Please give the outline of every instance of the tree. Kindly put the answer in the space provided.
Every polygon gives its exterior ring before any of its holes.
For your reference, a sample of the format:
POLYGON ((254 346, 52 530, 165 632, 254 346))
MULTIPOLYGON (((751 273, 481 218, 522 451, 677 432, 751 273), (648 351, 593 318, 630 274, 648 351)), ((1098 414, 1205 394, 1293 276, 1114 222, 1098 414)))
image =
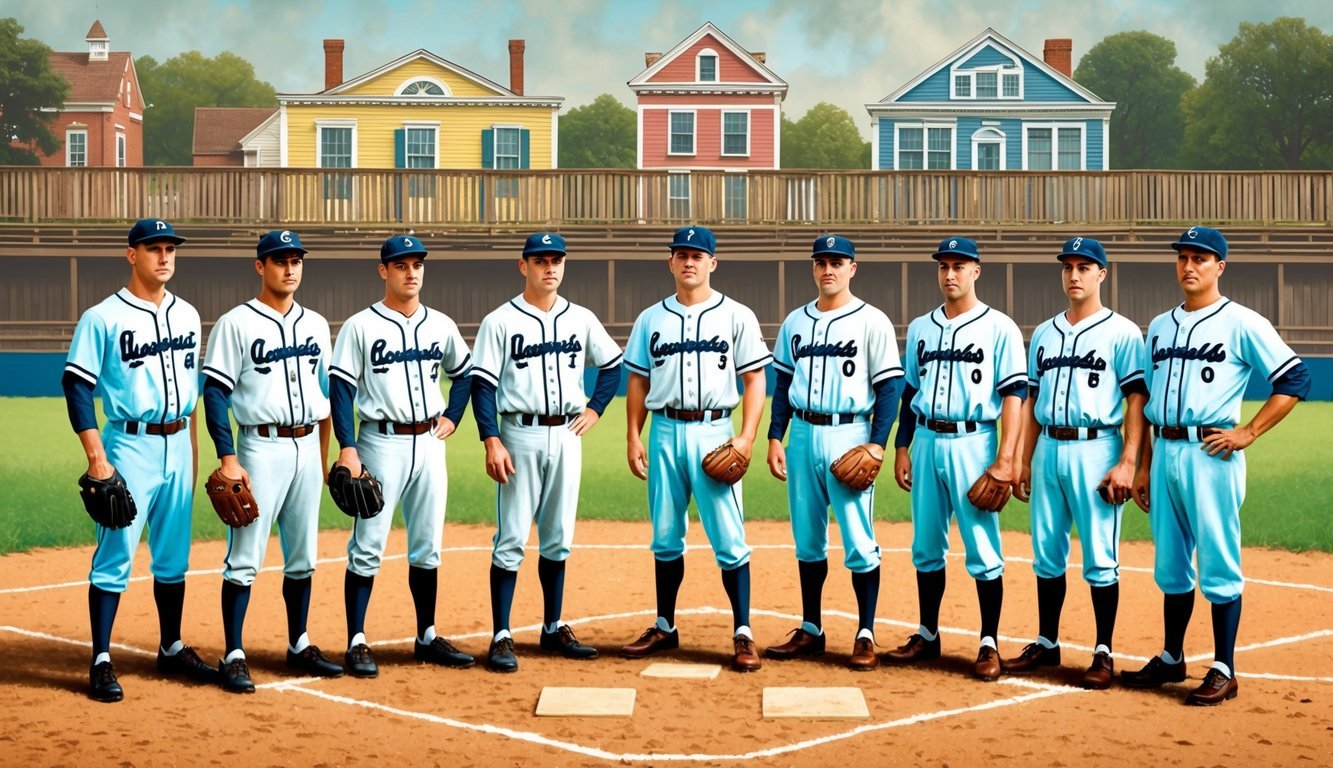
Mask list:
POLYGON ((146 164, 167 165, 189 165, 192 161, 192 144, 195 107, 276 107, 276 96, 272 86, 255 78, 253 67, 249 62, 229 52, 223 52, 210 59, 195 51, 188 51, 159 64, 150 56, 141 56, 135 63, 142 92, 149 107, 144 123, 144 152, 146 164))
POLYGON ((795 122, 783 117, 781 139, 781 168, 832 169, 870 169, 870 143, 863 140, 851 115, 841 108, 826 102, 819 102, 795 122))
POLYGON ((637 129, 635 112, 622 104, 611 94, 602 94, 589 104, 571 110, 559 120, 559 152, 558 163, 561 168, 633 168, 637 165, 636 133, 637 129))
POLYGON ((61 148, 62 142, 52 129, 59 112, 41 110, 61 107, 69 94, 70 84, 49 67, 50 48, 36 40, 22 38, 23 27, 13 18, 0 19, 0 165, 35 165, 40 161, 33 148, 48 156, 61 148))
POLYGON ((1091 48, 1079 63, 1074 79, 1106 100, 1117 104, 1109 124, 1110 160, 1116 168, 1160 168, 1179 167, 1184 134, 1181 112, 1181 98, 1195 86, 1194 78, 1174 65, 1177 53, 1174 42, 1146 31, 1129 31, 1108 36, 1091 48))
POLYGON ((1284 17, 1267 24, 1241 23, 1237 36, 1220 48, 1219 55, 1207 60, 1205 82, 1184 100, 1187 157, 1197 167, 1247 169, 1280 169, 1329 168, 1333 163, 1333 38, 1299 19, 1284 17))

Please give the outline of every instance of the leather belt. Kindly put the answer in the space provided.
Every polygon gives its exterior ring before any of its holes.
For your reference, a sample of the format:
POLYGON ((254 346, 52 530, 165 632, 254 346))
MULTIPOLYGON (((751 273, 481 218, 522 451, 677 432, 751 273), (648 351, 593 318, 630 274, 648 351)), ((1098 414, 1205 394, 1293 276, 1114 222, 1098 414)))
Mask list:
POLYGON ((928 419, 922 416, 918 416, 917 423, 933 432, 944 434, 975 433, 982 423, 974 421, 955 422, 933 419, 928 419))
POLYGON ((1042 430, 1048 437, 1058 440, 1095 440, 1106 428, 1088 427, 1069 427, 1047 426, 1042 430))
POLYGON ((802 420, 813 425, 826 426, 832 425, 836 426, 869 420, 869 416, 864 414, 848 413, 829 414, 813 412, 800 409, 793 409, 793 415, 802 420))
POLYGON ((309 424, 290 426, 270 425, 266 424, 252 427, 259 437, 299 438, 304 437, 315 431, 317 425, 309 424))
POLYGON ((659 412, 667 417, 678 421, 695 422, 712 421, 729 417, 732 409, 690 410, 680 410, 667 406, 659 412))
POLYGON ((182 418, 174 421, 163 423, 154 423, 130 421, 124 422, 124 432, 129 435, 136 435, 141 433, 157 436, 171 436, 184 429, 188 423, 188 418, 182 418))
POLYGON ((435 419, 412 423, 400 423, 388 421, 368 422, 375 425, 381 434, 408 435, 421 435, 431 430, 434 426, 435 419))
POLYGON ((1155 436, 1168 440, 1187 440, 1200 442, 1205 438, 1221 432, 1222 428, 1201 426, 1158 426, 1154 425, 1153 429, 1155 436))
POLYGON ((539 426, 546 427, 563 426, 573 421, 578 415, 557 415, 551 416, 523 413, 512 413, 503 415, 513 417, 524 427, 539 426))

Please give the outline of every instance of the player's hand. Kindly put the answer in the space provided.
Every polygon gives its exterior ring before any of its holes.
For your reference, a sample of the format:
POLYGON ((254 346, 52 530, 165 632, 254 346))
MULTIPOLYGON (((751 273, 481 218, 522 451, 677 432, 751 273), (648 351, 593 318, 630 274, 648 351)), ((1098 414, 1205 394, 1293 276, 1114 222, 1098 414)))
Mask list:
POLYGON ((904 491, 910 492, 912 485, 912 463, 909 449, 905 447, 895 449, 894 468, 894 476, 897 483, 904 491))
POLYGON ((1217 456, 1220 452, 1222 460, 1229 460, 1233 452, 1247 448, 1255 441, 1256 436, 1248 427, 1243 426, 1232 429, 1222 430, 1203 439, 1201 449, 1205 451, 1212 456, 1217 456))
POLYGON ((508 478, 516 474, 515 466, 512 461, 512 457, 498 437, 490 437, 485 439, 484 443, 486 451, 486 470, 489 477, 501 484, 507 484, 508 478))
POLYGON ((785 482, 787 478, 787 468, 785 454, 785 449, 781 441, 777 439, 770 439, 767 460, 768 466, 772 475, 781 481, 785 482))
POLYGON ((997 460, 985 470, 996 480, 1003 483, 1008 483, 1012 484, 1016 477, 1014 470, 1014 466, 1010 460, 997 460))
POLYGON ((250 485, 250 479, 247 471, 239 463, 236 454, 231 454, 220 458, 221 470, 223 475, 228 478, 235 479, 241 479, 247 487, 250 485))
POLYGON ((436 418, 432 430, 432 434, 440 440, 444 440, 456 431, 456 424, 451 420, 445 417, 441 416, 436 418))
POLYGON ((1107 502, 1116 505, 1122 505, 1134 495, 1136 469, 1134 461, 1121 461, 1111 468, 1098 486, 1099 491, 1107 502))
POLYGON ((1142 466, 1135 472, 1132 487, 1132 496, 1137 505, 1147 514, 1150 510, 1150 467, 1142 466))
POLYGON ((595 426, 600 419, 600 415, 595 411, 590 408, 586 408, 566 427, 570 430, 577 436, 582 436, 595 426))
POLYGON ((1030 503, 1031 487, 1031 469, 1030 465, 1020 463, 1015 465, 1014 474, 1014 478, 1011 483, 1012 492, 1014 497, 1023 502, 1030 503))
POLYGON ((106 480, 112 477, 116 471, 113 465, 108 462, 104 455, 94 460, 90 461, 87 472, 90 478, 98 480, 106 480))
MULTIPOLYGON (((348 447, 340 450, 338 457, 335 461, 334 466, 345 466, 354 478, 361 475, 362 466, 357 449, 353 447, 348 447)), ((324 480, 327 486, 327 473, 324 480)))
POLYGON ((753 453, 753 441, 738 435, 732 438, 728 441, 736 451, 740 453, 748 461, 752 459, 753 453))
POLYGON ((647 480, 647 459, 646 452, 641 440, 632 439, 628 442, 627 459, 630 470, 635 476, 641 480, 647 480))

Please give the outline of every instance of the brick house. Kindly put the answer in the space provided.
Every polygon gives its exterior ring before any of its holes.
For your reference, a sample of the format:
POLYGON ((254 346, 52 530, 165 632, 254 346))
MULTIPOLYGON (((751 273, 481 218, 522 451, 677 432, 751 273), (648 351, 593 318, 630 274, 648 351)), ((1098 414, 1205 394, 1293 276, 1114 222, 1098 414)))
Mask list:
POLYGON ((110 40, 100 21, 95 21, 86 36, 87 52, 51 52, 49 60, 51 69, 70 83, 70 93, 51 129, 64 141, 62 149, 49 156, 38 154, 42 166, 89 166, 112 167, 142 166, 143 162, 143 119, 145 107, 131 53, 110 51, 110 40))

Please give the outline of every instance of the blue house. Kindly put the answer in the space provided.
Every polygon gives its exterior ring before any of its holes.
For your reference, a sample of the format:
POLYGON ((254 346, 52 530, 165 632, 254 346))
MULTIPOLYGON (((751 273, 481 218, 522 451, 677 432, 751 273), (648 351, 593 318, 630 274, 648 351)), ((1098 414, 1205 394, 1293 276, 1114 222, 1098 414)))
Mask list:
POLYGON ((988 29, 880 101, 865 105, 872 119, 872 170, 1106 170, 1109 166, 1106 136, 1114 103, 1105 101, 1072 80, 1071 40, 1047 39, 1043 59, 1035 57, 995 31, 988 29))

